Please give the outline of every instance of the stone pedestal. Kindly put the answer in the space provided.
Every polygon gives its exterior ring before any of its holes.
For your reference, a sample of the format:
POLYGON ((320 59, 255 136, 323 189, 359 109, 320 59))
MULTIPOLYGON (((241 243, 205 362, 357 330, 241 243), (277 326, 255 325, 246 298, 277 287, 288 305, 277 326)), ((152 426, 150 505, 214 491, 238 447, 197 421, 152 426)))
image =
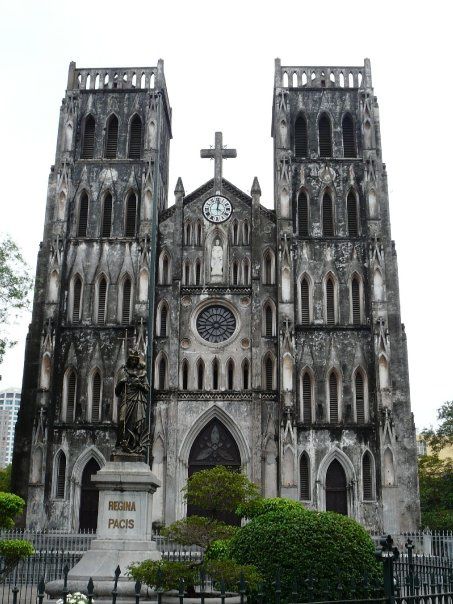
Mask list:
MULTIPOLYGON (((134 562, 140 562, 147 559, 158 560, 162 555, 157 551, 155 542, 151 540, 152 532, 152 497, 160 482, 143 461, 124 461, 122 457, 118 456, 108 463, 91 479, 99 490, 99 507, 96 539, 91 542, 91 546, 79 562, 68 574, 68 588, 70 592, 79 591, 85 592, 90 576, 94 581, 95 600, 111 598, 114 581, 114 574, 118 565, 122 571, 118 581, 118 596, 123 601, 135 601, 134 582, 126 575, 128 566, 134 562)), ((53 599, 60 596, 63 585, 63 581, 54 581, 46 584, 46 591, 53 599)), ((143 586, 141 594, 146 595, 147 588, 143 586)))

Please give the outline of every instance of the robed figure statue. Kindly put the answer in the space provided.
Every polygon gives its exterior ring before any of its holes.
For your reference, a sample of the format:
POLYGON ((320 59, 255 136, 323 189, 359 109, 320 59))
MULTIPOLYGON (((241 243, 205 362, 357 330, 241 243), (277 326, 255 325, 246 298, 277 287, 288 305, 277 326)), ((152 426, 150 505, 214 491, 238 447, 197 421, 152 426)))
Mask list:
POLYGON ((126 363, 121 369, 119 378, 114 392, 120 400, 118 433, 117 438, 116 449, 129 454, 142 454, 149 444, 149 435, 147 423, 148 392, 149 388, 146 372, 146 366, 138 349, 132 349, 129 353, 126 363))

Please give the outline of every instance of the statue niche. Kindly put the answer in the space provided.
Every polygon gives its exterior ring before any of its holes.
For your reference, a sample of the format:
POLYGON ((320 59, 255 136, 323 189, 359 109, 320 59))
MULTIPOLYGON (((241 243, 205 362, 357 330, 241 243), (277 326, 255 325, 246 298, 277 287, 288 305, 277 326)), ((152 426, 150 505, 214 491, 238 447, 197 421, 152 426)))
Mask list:
POLYGON ((210 264, 211 270, 211 282, 221 282, 223 279, 223 249, 220 238, 216 237, 214 240, 211 251, 211 260, 210 264))

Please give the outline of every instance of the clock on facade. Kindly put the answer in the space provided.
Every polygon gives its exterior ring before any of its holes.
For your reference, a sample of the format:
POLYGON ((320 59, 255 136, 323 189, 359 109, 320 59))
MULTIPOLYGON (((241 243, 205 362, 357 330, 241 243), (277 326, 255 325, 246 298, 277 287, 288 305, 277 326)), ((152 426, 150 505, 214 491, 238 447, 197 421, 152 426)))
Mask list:
POLYGON ((203 206, 203 213, 206 219, 214 223, 220 223, 224 222, 231 216, 232 210, 232 205, 228 199, 220 195, 216 195, 206 200, 203 206))

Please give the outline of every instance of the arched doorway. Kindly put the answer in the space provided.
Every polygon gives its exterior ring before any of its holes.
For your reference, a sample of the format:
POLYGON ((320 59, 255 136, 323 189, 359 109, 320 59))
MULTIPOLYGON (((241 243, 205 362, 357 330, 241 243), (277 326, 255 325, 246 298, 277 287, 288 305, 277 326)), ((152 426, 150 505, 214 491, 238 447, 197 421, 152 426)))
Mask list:
POLYGON ((86 465, 82 473, 80 506, 79 515, 79 531, 90 530, 96 531, 97 527, 98 505, 99 499, 99 492, 92 482, 90 477, 100 470, 100 467, 97 461, 93 458, 91 458, 86 465))
MULTIPOLYGON (((188 474, 189 477, 198 471, 208 469, 220 465, 239 471, 241 466, 241 461, 239 449, 232 435, 222 422, 214 418, 202 429, 194 442, 190 451, 188 474)), ((219 514, 215 517, 231 524, 239 524, 238 519, 232 514, 219 514)), ((188 505, 187 511, 187 515, 205 515, 207 513, 193 505, 188 505)))
POLYGON ((329 466, 326 475, 326 511, 333 511, 344 515, 348 515, 347 495, 347 484, 345 472, 341 464, 338 460, 334 459, 329 466))

